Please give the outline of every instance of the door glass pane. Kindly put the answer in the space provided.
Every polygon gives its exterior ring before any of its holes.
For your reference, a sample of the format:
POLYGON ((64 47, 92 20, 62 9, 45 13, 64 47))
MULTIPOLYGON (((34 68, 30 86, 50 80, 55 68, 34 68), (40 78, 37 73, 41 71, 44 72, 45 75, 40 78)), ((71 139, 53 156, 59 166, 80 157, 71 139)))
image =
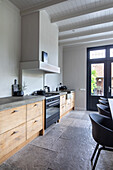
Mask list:
POLYGON ((100 64, 96 63, 98 64, 91 64, 91 95, 94 96, 104 96, 104 63, 98 63, 100 64))
POLYGON ((110 48, 110 57, 113 57, 113 48, 110 48))
POLYGON ((90 59, 96 59, 101 58, 105 58, 105 49, 101 49, 103 50, 98 50, 90 51, 90 59))
POLYGON ((111 63, 111 96, 113 96, 113 63, 111 63))

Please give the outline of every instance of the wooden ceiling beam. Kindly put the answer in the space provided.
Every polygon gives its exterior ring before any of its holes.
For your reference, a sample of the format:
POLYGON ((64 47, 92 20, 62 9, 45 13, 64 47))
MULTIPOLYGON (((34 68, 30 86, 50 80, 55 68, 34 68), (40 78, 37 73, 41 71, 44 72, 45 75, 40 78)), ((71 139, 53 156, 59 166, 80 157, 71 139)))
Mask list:
POLYGON ((73 39, 77 37, 84 36, 92 35, 97 34, 95 35, 102 33, 108 33, 112 31, 113 31, 113 26, 108 27, 98 28, 91 30, 89 30, 78 32, 76 34, 76 30, 74 34, 74 32, 70 34, 62 35, 59 36, 59 41, 65 40, 68 39, 73 39))
POLYGON ((34 7, 23 10, 21 10, 20 14, 21 12, 21 16, 29 14, 40 10, 53 5, 67 1, 68 0, 51 0, 47 2, 46 1, 42 3, 39 3, 36 5, 34 7))
POLYGON ((108 23, 113 22, 113 16, 112 15, 110 16, 101 17, 97 19, 98 18, 92 19, 91 19, 87 21, 81 22, 78 26, 76 23, 72 26, 69 25, 71 24, 68 24, 64 26, 59 27, 59 32, 63 32, 77 29, 86 27, 93 26, 101 24, 105 24, 108 23))
POLYGON ((110 39, 106 39, 94 40, 90 41, 82 42, 72 44, 60 45, 63 46, 65 48, 66 47, 67 49, 67 45, 69 47, 70 46, 74 46, 75 47, 76 46, 85 45, 88 44, 86 45, 90 47, 91 45, 91 48, 93 43, 95 46, 95 42, 97 46, 99 42, 100 43, 101 41, 101 44, 105 45, 105 42, 111 44, 113 43, 113 38, 108 38, 110 39))
POLYGON ((59 45, 65 46, 77 44, 81 44, 89 42, 93 42, 105 40, 113 40, 113 33, 109 35, 105 35, 94 37, 85 38, 83 37, 82 39, 82 37, 79 39, 66 41, 64 42, 59 42, 59 45))
POLYGON ((69 14, 66 13, 65 15, 60 15, 59 17, 55 18, 51 18, 51 22, 54 23, 63 21, 69 19, 81 16, 89 14, 96 12, 102 11, 105 10, 112 8, 113 8, 113 3, 108 4, 107 2, 106 4, 102 5, 99 4, 99 5, 95 7, 92 5, 93 7, 86 10, 79 11, 73 12, 69 14))

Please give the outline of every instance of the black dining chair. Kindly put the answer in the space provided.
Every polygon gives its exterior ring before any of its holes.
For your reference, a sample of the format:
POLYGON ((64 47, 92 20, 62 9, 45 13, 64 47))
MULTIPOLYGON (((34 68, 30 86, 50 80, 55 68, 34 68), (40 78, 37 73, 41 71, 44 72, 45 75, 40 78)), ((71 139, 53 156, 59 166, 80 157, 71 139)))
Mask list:
POLYGON ((112 118, 111 111, 110 113, 110 108, 108 106, 100 104, 97 104, 97 108, 100 115, 101 114, 108 117, 112 118))
POLYGON ((99 114, 95 113, 91 113, 89 116, 91 120, 92 126, 92 135, 94 139, 97 143, 97 144, 94 151, 92 156, 91 158, 91 162, 93 166, 92 165, 92 170, 95 170, 96 165, 99 157, 100 153, 102 150, 113 151, 113 121, 109 118, 99 114), (97 155, 95 159, 94 163, 93 165, 93 160, 95 156, 96 152, 97 154, 97 155), (100 147, 98 146, 101 145, 100 147), (98 149, 98 153, 97 151, 98 149))
POLYGON ((101 100, 108 101, 108 98, 100 97, 101 100))
POLYGON ((99 99, 99 103, 104 105, 109 106, 109 105, 108 101, 103 100, 99 99))

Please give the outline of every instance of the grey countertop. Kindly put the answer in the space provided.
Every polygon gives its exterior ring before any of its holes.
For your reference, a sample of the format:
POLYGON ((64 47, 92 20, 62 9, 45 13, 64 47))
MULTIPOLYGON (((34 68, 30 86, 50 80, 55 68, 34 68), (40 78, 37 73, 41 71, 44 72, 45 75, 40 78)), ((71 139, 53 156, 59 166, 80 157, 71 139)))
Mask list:
POLYGON ((73 89, 66 89, 68 90, 60 91, 54 91, 51 93, 57 93, 61 95, 64 95, 68 93, 69 92, 75 92, 75 90, 73 89))
POLYGON ((0 98, 0 111, 10 109, 16 107, 17 107, 28 104, 33 103, 44 100, 46 98, 43 96, 25 96, 21 97, 20 96, 16 97, 10 97, 0 98))
MULTIPOLYGON (((43 96, 40 95, 36 96, 27 96, 19 97, 21 96, 15 97, 10 97, 0 98, 0 111, 10 109, 16 107, 17 107, 28 104, 33 103, 44 100, 46 98, 43 96)), ((72 92, 76 91, 72 89, 68 89, 64 91, 54 91, 51 93, 57 93, 61 95, 67 94, 68 92, 72 92)))

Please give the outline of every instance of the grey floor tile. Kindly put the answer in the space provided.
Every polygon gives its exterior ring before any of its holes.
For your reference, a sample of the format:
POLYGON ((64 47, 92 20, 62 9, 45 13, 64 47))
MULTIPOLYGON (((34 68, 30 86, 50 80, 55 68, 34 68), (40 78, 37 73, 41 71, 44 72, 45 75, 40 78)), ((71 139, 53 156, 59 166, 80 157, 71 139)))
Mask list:
POLYGON ((61 126, 58 124, 52 128, 48 133, 43 136, 37 138, 33 140, 30 144, 40 147, 48 149, 52 150, 51 149, 53 145, 58 139, 66 129, 66 127, 62 126, 61 126))
MULTIPOLYGON (((45 149, 30 145, 29 143, 28 145, 21 150, 17 153, 14 155, 4 163, 6 168, 6 166, 12 170, 14 169, 15 170, 47 170, 48 168, 48 166, 51 161, 52 158, 53 160, 56 156, 56 153, 52 151, 45 149)), ((3 170, 5 170, 4 167, 3 170)))

